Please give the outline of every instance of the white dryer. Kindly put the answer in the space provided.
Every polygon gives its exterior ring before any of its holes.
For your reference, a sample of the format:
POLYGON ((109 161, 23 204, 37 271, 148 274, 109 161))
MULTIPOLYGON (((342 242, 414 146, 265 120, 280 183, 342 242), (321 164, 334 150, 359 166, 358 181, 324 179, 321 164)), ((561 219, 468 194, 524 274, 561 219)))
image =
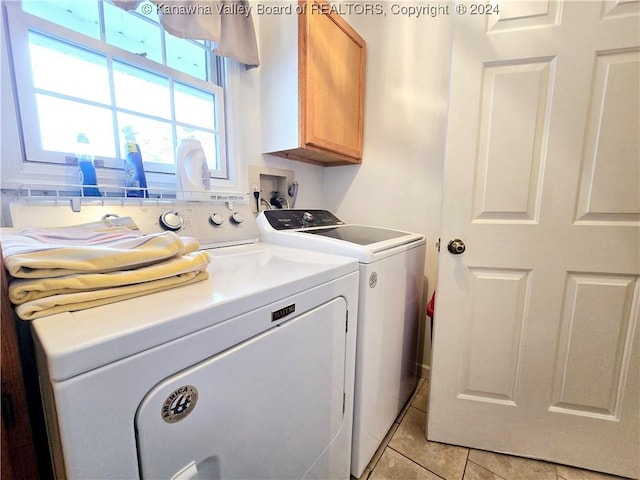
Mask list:
POLYGON ((262 241, 275 244, 353 257, 359 261, 360 276, 355 398, 351 474, 356 477, 360 476, 417 385, 417 363, 419 316, 424 282, 425 238, 419 234, 370 226, 346 224, 326 210, 266 210, 257 217, 262 241))
POLYGON ((130 216, 147 233, 170 227, 181 235, 197 237, 212 255, 207 281, 85 310, 48 316, 32 322, 49 436, 56 478, 155 479, 235 478, 252 479, 349 478, 357 311, 358 265, 354 259, 258 243, 256 222, 244 198, 211 202, 194 202, 114 199, 88 200, 23 201, 12 205, 13 226, 51 226, 96 221, 106 215, 130 216))

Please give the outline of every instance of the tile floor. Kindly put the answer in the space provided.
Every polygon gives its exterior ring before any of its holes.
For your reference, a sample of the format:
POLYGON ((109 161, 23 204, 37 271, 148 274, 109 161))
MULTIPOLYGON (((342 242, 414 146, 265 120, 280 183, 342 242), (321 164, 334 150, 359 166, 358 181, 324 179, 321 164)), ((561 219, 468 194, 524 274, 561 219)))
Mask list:
POLYGON ((622 478, 556 464, 427 441, 425 437, 426 412, 429 392, 429 383, 427 379, 421 379, 414 394, 398 417, 359 480, 531 480, 610 480, 622 478))

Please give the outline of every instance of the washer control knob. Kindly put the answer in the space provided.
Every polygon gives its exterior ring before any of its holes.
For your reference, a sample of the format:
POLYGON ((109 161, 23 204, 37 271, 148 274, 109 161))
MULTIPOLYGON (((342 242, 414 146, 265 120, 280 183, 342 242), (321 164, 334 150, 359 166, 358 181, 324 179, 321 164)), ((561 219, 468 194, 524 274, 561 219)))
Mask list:
POLYGON ((236 224, 241 224, 244 220, 244 219, 243 215, 239 212, 236 211, 235 213, 234 211, 231 217, 232 222, 236 224))
POLYGON ((304 212, 302 218, 304 223, 311 222, 314 220, 314 216, 312 213, 308 212, 304 212))
POLYGON ((166 211, 160 216, 159 221, 161 227, 167 230, 174 231, 180 230, 183 226, 183 219, 180 214, 176 211, 166 211))
POLYGON ((224 221, 224 217, 220 214, 216 212, 215 212, 211 214, 210 219, 213 224, 217 226, 223 225, 224 221))

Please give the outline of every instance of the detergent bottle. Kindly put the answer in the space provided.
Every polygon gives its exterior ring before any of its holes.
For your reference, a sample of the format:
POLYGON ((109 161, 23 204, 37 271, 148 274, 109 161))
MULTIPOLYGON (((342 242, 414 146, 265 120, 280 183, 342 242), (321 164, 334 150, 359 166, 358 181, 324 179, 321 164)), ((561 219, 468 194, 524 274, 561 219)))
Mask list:
POLYGON ((192 138, 187 138, 181 140, 176 152, 176 172, 178 187, 177 197, 182 199, 189 200, 210 200, 210 179, 209 170, 205 153, 199 140, 192 138))
POLYGON ((77 137, 77 152, 76 154, 78 165, 79 184, 82 185, 82 192, 83 196, 102 196, 97 186, 97 177, 94 162, 95 157, 91 152, 89 145, 89 139, 85 133, 79 133, 77 137))
POLYGON ((131 126, 128 126, 122 129, 125 136, 124 152, 125 154, 124 164, 125 178, 125 195, 128 197, 139 197, 148 198, 148 194, 146 178, 141 153, 139 146, 136 142, 135 136, 131 126))

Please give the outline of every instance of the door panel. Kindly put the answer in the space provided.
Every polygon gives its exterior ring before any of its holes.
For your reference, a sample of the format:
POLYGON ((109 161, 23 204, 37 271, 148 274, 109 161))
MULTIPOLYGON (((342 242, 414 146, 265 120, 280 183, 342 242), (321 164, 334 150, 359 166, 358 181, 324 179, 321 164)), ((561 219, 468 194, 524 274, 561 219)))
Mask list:
POLYGON ((594 86, 590 98, 590 107, 587 130, 585 136, 577 216, 578 221, 598 221, 615 222, 626 221, 637 222, 640 218, 640 160, 640 148, 637 140, 640 130, 640 122, 637 100, 640 96, 640 52, 637 48, 631 50, 599 52, 595 60, 593 82, 594 86))
POLYGON ((552 410, 576 414, 598 414, 618 421, 622 393, 625 389, 625 371, 627 370, 632 338, 637 318, 632 318, 634 296, 637 282, 635 277, 570 273, 567 278, 556 360, 552 410))
POLYGON ((500 10, 498 14, 488 16, 486 20, 487 24, 487 32, 500 32, 531 29, 556 25, 560 23, 562 8, 562 1, 548 0, 550 1, 541 0, 539 1, 510 1, 500 2, 500 10))
POLYGON ((469 400, 494 402, 512 404, 515 400, 516 388, 522 351, 522 331, 524 323, 530 279, 529 272, 524 271, 471 268, 470 273, 470 307, 467 318, 468 324, 464 329, 466 333, 464 356, 459 389, 460 395, 469 400), (492 297, 495 293, 497 301, 492 297))
POLYGON ((535 2, 501 1, 499 15, 459 15, 455 17, 445 188, 443 203, 443 240, 463 239, 467 251, 456 256, 443 249, 440 255, 437 310, 435 316, 430 406, 427 436, 431 440, 531 457, 637 478, 640 474, 638 462, 640 418, 639 324, 640 282, 640 40, 638 33, 640 2, 535 2))
POLYGON ((540 172, 544 165, 545 142, 547 137, 548 119, 553 62, 552 58, 502 62, 486 65, 483 72, 481 98, 481 118, 478 130, 478 150, 477 154, 474 208, 474 219, 482 221, 533 221, 537 220, 540 191, 540 172), (518 99, 518 117, 514 118, 513 111, 514 97, 518 99))

